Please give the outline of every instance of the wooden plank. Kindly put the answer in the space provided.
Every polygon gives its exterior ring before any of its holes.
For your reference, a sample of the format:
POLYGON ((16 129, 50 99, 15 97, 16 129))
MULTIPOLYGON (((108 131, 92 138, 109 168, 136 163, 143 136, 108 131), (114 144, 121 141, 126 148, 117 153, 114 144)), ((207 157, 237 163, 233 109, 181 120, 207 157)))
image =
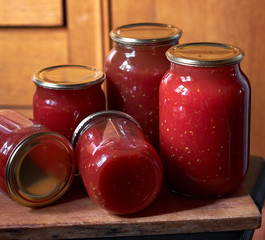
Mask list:
POLYGON ((33 73, 45 67, 61 64, 66 64, 68 59, 67 46, 67 40, 66 29, 61 28, 33 29, 25 29, 19 28, 17 29, 10 28, 0 29, 0 107, 7 106, 13 107, 14 106, 32 106, 32 98, 35 91, 35 86, 31 79, 33 73))
POLYGON ((254 229, 259 227, 261 222, 261 216, 251 198, 243 187, 236 193, 224 198, 212 199, 195 199, 182 197, 174 195, 164 188, 158 197, 152 205, 141 212, 130 216, 120 216, 111 214, 97 207, 87 195, 79 178, 76 178, 70 189, 64 197, 54 205, 37 209, 31 209, 21 206, 14 202, 7 196, 0 192, 0 238, 3 239, 51 239, 81 238, 131 236, 138 236, 160 234, 190 233, 201 232, 230 231, 235 230, 254 229))
POLYGON ((111 43, 109 34, 111 30, 111 5, 109 1, 110 0, 101 0, 101 7, 102 25, 103 43, 103 61, 106 58, 111 48, 111 43))
POLYGON ((141 0, 141 4, 136 4, 139 2, 127 0, 120 1, 118 0, 111 0, 111 27, 114 28, 123 25, 132 23, 143 22, 152 22, 156 21, 154 7, 154 1, 152 0, 141 0))
MULTIPOLYGON (((265 113, 264 109, 265 103, 265 82, 263 78, 265 66, 265 62, 263 59, 265 55, 265 48, 263 47, 265 39, 265 34, 264 30, 265 22, 263 11, 265 7, 265 1, 253 0, 254 1, 242 0, 236 0, 232 1, 226 0, 221 1, 213 0, 154 0, 156 21, 169 23, 180 27, 183 31, 183 35, 179 42, 183 43, 187 42, 208 41, 221 42, 235 45, 243 49, 246 55, 241 65, 243 70, 250 80, 252 88, 251 123, 251 154, 256 155, 265 156, 264 140, 265 138, 265 113)), ((131 12, 128 7, 127 12, 131 12)))
POLYGON ((97 0, 79 0, 78 3, 74 0, 67 0, 66 2, 68 30, 69 50, 69 58, 70 63, 75 64, 80 64, 94 66, 102 69, 104 60, 103 57, 103 51, 104 42, 103 44, 102 15, 102 2, 97 0))
POLYGON ((7 0, 9 1, 4 0, 0 0, 0 26, 61 26, 64 24, 63 17, 63 0, 37 0, 39 1, 31 0, 7 0))

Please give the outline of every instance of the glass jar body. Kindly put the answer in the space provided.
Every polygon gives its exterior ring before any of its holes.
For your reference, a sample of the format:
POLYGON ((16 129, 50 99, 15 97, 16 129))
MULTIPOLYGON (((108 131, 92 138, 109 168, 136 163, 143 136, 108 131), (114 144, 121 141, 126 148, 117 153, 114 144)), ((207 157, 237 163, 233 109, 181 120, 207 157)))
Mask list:
POLYGON ((161 158, 165 166, 166 176, 169 184, 174 191, 189 195, 206 196, 214 196, 223 195, 235 191, 242 183, 244 179, 248 168, 249 148, 250 95, 250 86, 246 77, 242 72, 238 64, 216 67, 206 67, 184 66, 172 62, 170 69, 164 76, 160 86, 160 96, 159 100, 160 108, 160 148, 161 158))
POLYGON ((84 118, 93 113, 99 111, 105 110, 105 96, 100 83, 87 88, 81 89, 71 89, 63 90, 44 88, 40 86, 36 86, 36 91, 33 98, 33 106, 34 120, 35 120, 46 126, 53 131, 60 133, 64 136, 69 140, 71 140, 74 131, 77 126, 84 118))
POLYGON ((79 137, 76 146, 77 165, 84 184, 88 194, 99 206, 111 212, 118 214, 129 214, 137 212, 148 206, 157 196, 161 187, 163 171, 161 161, 158 155, 150 143, 148 142, 140 128, 124 115, 122 115, 109 111, 100 113, 98 117, 90 122, 88 127, 84 125, 85 130, 79 137))
POLYGON ((108 108, 125 112, 135 118, 140 124, 146 136, 156 149, 158 149, 159 130, 158 125, 158 109, 159 85, 163 75, 168 69, 170 64, 166 58, 165 53, 169 47, 178 43, 178 41, 176 41, 162 45, 134 45, 116 44, 105 61, 105 66, 107 90, 108 108))

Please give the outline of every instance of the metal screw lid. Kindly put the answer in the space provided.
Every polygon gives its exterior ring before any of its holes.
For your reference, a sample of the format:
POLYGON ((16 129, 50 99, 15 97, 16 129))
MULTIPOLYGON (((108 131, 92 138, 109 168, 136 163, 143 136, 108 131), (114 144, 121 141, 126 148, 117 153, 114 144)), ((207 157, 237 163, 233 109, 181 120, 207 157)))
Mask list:
POLYGON ((59 66, 54 66, 43 69, 37 72, 33 75, 32 79, 35 84, 44 88, 65 90, 70 89, 80 89, 89 87, 95 84, 101 84, 104 80, 106 75, 102 71, 94 67, 78 65, 57 65, 59 66))
POLYGON ((6 167, 5 174, 5 180, 7 189, 11 198, 22 205, 30 207, 37 207, 47 205, 57 200, 66 192, 73 180, 76 168, 74 156, 74 151, 70 143, 62 136, 56 133, 46 131, 35 133, 27 137, 18 144, 9 157, 6 167))
POLYGON ((127 114, 123 112, 114 110, 106 110, 98 112, 90 115, 89 116, 82 120, 76 128, 72 137, 72 145, 75 147, 78 140, 81 135, 92 125, 94 121, 100 118, 117 117, 126 119, 132 122, 137 125, 138 128, 142 129, 140 125, 134 118, 127 114))
POLYGON ((110 36, 115 42, 123 44, 141 45, 148 44, 157 44, 161 43, 170 42, 174 40, 176 41, 182 36, 182 31, 178 28, 172 25, 159 23, 137 23, 131 24, 121 26, 115 29, 110 32, 110 36))
POLYGON ((174 46, 169 49, 166 53, 167 58, 172 62, 182 65, 192 66, 211 67, 227 65, 239 63, 244 57, 244 52, 239 48, 231 45, 219 43, 207 42, 200 42, 196 43, 190 43, 174 46))

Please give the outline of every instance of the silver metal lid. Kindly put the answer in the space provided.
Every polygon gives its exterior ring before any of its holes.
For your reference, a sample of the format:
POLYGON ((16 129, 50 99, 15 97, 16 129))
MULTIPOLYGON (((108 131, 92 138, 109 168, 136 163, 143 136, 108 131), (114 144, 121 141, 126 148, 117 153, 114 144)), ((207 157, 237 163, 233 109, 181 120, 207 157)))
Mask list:
POLYGON ((178 64, 183 65, 193 66, 210 67, 220 66, 233 64, 238 63, 242 60, 244 56, 244 52, 240 48, 230 45, 220 43, 206 42, 199 42, 197 43, 191 43, 174 46, 169 49, 166 53, 167 58, 171 61, 178 64))
POLYGON ((134 118, 127 114, 123 112, 114 110, 106 110, 98 112, 90 115, 89 116, 82 120, 76 128, 72 137, 72 145, 75 147, 78 140, 81 135, 92 125, 94 121, 100 118, 104 118, 115 117, 123 118, 129 120, 135 124, 136 124, 138 128, 142 129, 140 125, 134 118))
POLYGON ((9 157, 6 167, 5 174, 5 180, 7 189, 11 198, 22 205, 30 207, 37 207, 47 205, 57 200, 66 192, 73 180, 76 168, 74 156, 74 151, 69 141, 59 134, 45 131, 46 132, 41 132, 35 133, 27 137, 18 144, 9 157))
POLYGON ((116 28, 110 32, 110 36, 114 41, 118 43, 139 45, 150 44, 155 44, 167 42, 176 41, 181 37, 182 31, 178 28, 174 26, 166 24, 158 23, 136 23, 134 24, 130 24, 126 25, 116 28))
POLYGON ((95 84, 101 84, 105 78, 105 73, 100 70, 94 67, 78 65, 57 65, 59 66, 54 66, 43 69, 37 72, 33 75, 32 79, 35 84, 44 88, 57 89, 65 90, 70 89, 80 89, 89 87, 95 84))

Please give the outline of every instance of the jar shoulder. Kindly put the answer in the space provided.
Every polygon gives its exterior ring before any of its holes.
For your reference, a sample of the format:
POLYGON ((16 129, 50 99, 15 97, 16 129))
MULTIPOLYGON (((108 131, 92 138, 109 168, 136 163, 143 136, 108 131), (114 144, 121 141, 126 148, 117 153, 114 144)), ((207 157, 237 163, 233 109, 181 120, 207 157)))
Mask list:
POLYGON ((240 70, 234 72, 234 71, 229 72, 215 71, 213 69, 206 71, 194 71, 196 70, 188 71, 174 71, 170 70, 165 73, 162 79, 160 86, 161 90, 164 89, 174 89, 179 86, 181 86, 192 89, 199 86, 203 89, 215 88, 219 87, 220 88, 238 88, 247 90, 250 89, 250 84, 248 79, 244 73, 240 70))
POLYGON ((170 64, 165 55, 165 51, 142 51, 131 49, 120 50, 115 48, 113 48, 109 53, 105 61, 105 71, 108 73, 112 71, 113 69, 121 71, 132 72, 137 70, 138 71, 142 69, 144 70, 148 69, 154 71, 162 71, 164 72, 169 69, 170 64))

